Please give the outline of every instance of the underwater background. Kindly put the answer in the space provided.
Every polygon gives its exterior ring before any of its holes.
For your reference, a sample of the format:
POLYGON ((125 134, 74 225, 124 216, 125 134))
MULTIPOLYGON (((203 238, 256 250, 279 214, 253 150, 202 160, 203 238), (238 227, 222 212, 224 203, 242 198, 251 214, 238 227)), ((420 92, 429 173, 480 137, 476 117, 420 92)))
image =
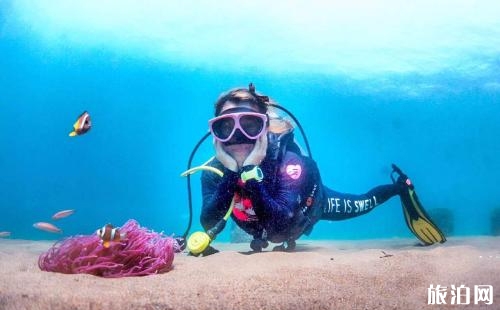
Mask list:
MULTIPOLYGON (((186 180, 180 176, 196 143, 206 133, 216 99, 223 91, 253 82, 258 90, 293 112, 303 126, 326 185, 341 192, 363 193, 377 185, 389 183, 390 163, 396 163, 412 178, 422 203, 432 215, 436 208, 444 215, 433 218, 454 236, 491 235, 498 227, 500 200, 499 180, 500 166, 500 3, 493 1, 388 1, 309 1, 196 1, 84 1, 0 0, 0 231, 11 231, 11 239, 56 239, 77 234, 91 234, 108 222, 119 226, 132 217, 143 226, 170 235, 182 236, 189 220, 186 180), (93 127, 87 134, 72 138, 68 136, 77 117, 85 110, 91 114, 93 127), (54 222, 64 233, 53 234, 32 228, 37 221, 54 222), (66 209, 76 209, 75 215, 55 222, 49 219, 54 213, 66 209)), ((365 216, 345 221, 318 223, 308 239, 355 239, 412 237, 403 219, 399 198, 393 198, 365 216)), ((192 176, 193 204, 193 231, 200 229, 200 174, 192 176)), ((214 155, 209 138, 193 158, 196 166, 214 155)), ((229 240, 229 226, 217 240, 229 240)), ((297 130, 297 140, 304 142, 297 130)))

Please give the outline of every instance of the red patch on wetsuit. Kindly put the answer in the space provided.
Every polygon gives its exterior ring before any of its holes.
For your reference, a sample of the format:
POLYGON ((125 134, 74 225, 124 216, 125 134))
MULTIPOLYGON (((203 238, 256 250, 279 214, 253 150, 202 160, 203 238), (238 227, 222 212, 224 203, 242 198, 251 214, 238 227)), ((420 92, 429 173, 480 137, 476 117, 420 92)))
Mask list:
POLYGON ((250 221, 257 220, 257 218, 255 214, 251 200, 248 198, 241 198, 241 196, 237 193, 235 193, 234 199, 234 203, 233 214, 238 220, 245 221, 250 221))

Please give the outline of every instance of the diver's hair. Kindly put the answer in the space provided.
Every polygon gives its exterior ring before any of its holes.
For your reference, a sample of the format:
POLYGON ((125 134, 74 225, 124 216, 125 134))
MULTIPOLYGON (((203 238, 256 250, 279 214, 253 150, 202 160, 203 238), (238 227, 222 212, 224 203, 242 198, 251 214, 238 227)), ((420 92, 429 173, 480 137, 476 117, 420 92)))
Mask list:
POLYGON ((216 102, 214 106, 215 110, 215 116, 218 116, 220 113, 223 105, 228 101, 236 103, 243 103, 243 102, 251 104, 258 108, 259 113, 266 114, 268 110, 269 101, 269 97, 260 95, 256 93, 254 85, 250 82, 249 88, 240 88, 234 89, 222 94, 216 102))
POLYGON ((294 130, 294 126, 290 120, 280 115, 276 109, 272 106, 269 105, 273 103, 268 96, 260 95, 256 93, 254 84, 250 83, 248 89, 244 88, 239 88, 231 90, 221 95, 215 104, 215 116, 219 116, 223 105, 228 101, 235 103, 240 103, 244 102, 256 106, 259 112, 263 114, 268 114, 269 120, 269 131, 275 133, 280 134, 294 130))
POLYGON ((284 134, 282 133, 293 131, 294 127, 293 123, 287 118, 283 116, 279 115, 275 108, 271 107, 270 108, 267 114, 268 114, 269 120, 269 125, 268 130, 273 133, 280 134, 284 134))

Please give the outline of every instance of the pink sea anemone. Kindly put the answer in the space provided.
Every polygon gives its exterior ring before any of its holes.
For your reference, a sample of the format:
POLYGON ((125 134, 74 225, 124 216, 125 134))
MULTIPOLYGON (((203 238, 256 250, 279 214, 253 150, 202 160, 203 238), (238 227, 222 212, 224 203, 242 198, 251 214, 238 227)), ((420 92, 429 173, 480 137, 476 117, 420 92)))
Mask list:
POLYGON ((179 251, 179 246, 175 240, 162 234, 150 231, 142 227, 134 220, 128 220, 119 230, 127 235, 122 242, 114 243, 108 248, 102 246, 100 238, 96 235, 79 235, 67 238, 57 242, 46 252, 40 255, 38 263, 41 270, 70 274, 83 273, 110 278, 114 277, 141 276, 166 272, 171 270, 175 252, 179 251))

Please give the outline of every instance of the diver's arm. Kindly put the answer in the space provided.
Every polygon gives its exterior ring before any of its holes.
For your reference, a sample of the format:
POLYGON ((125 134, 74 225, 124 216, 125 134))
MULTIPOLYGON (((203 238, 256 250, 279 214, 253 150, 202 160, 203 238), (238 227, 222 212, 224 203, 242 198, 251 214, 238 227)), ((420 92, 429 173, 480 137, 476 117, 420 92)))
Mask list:
POLYGON ((250 192, 250 196, 257 216, 269 225, 276 231, 281 231, 286 229, 294 215, 294 212, 298 206, 301 193, 305 179, 304 163, 300 157, 293 153, 287 152, 280 168, 277 177, 281 179, 278 181, 279 187, 275 192, 270 192, 270 190, 266 185, 265 174, 262 183, 255 180, 248 180, 244 186, 250 192))
POLYGON ((288 189, 288 190, 280 189, 278 193, 271 195, 263 183, 250 180, 246 187, 251 193, 250 197, 252 201, 256 215, 266 223, 266 226, 272 227, 273 231, 280 232, 286 229, 294 215, 293 211, 298 205, 297 199, 298 195, 298 191, 288 189))
POLYGON ((235 192, 239 175, 237 173, 226 168, 223 168, 223 178, 214 173, 209 171, 204 171, 202 175, 202 192, 203 202, 200 219, 202 226, 206 229, 212 228, 218 221, 224 217, 229 207, 235 192))

